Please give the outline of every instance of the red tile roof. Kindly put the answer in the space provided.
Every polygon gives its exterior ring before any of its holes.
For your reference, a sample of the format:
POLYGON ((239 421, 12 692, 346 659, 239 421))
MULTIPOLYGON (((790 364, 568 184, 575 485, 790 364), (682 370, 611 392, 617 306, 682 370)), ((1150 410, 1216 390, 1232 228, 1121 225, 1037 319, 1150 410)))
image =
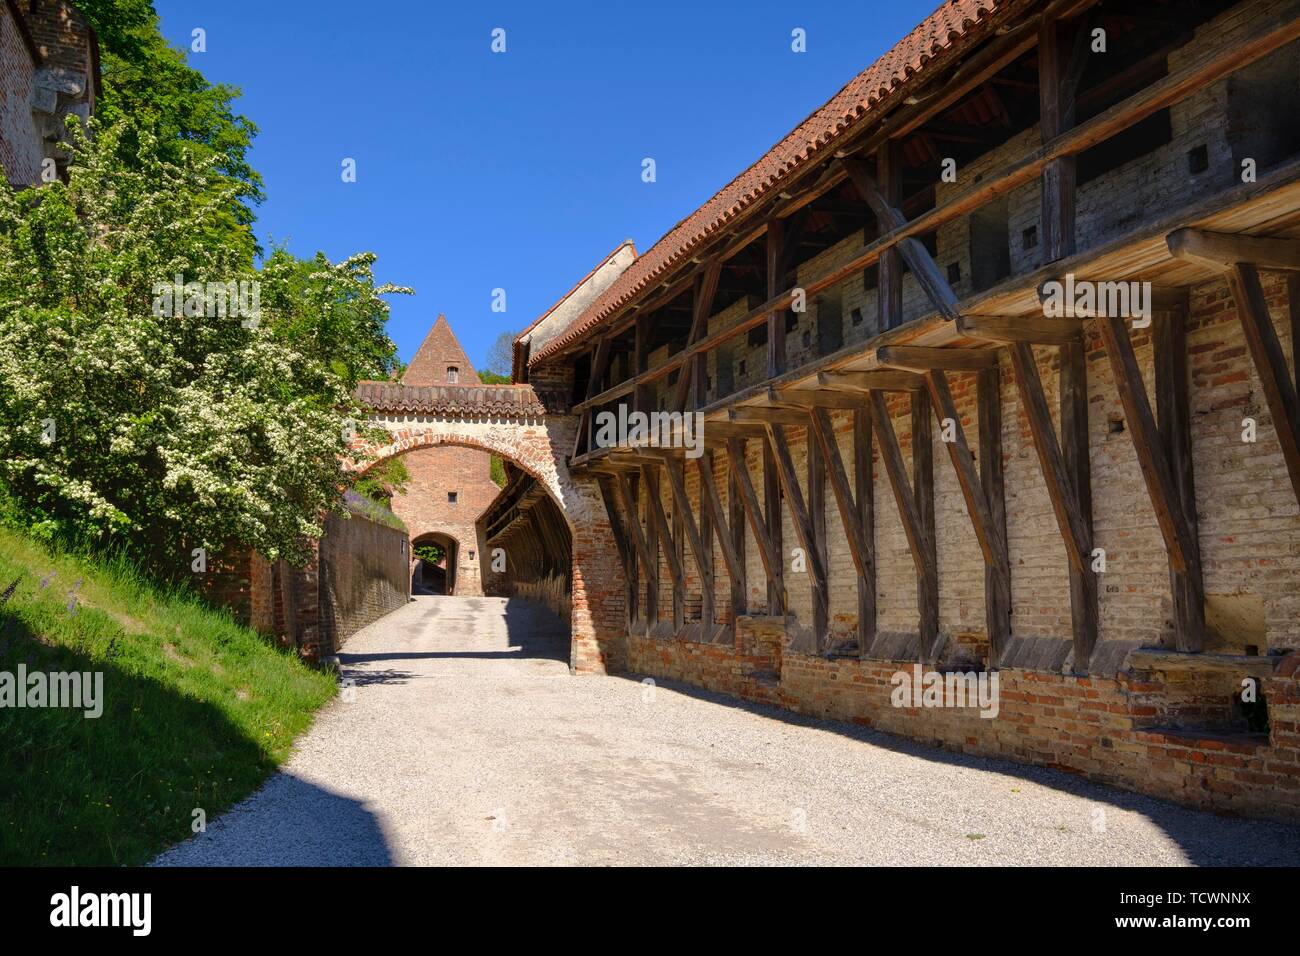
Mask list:
POLYGON ((530 357, 529 366, 535 365, 576 341, 686 259, 697 247, 805 165, 867 119, 880 115, 881 106, 892 106, 917 75, 952 56, 955 48, 992 28, 994 21, 1027 4, 1014 0, 947 0, 916 28, 690 216, 681 221, 635 262, 561 334, 555 337, 530 357))
POLYGON ((453 415, 463 417, 485 417, 532 418, 544 415, 545 409, 530 385, 450 385, 416 386, 380 381, 363 381, 358 384, 354 394, 360 404, 376 411, 453 415))

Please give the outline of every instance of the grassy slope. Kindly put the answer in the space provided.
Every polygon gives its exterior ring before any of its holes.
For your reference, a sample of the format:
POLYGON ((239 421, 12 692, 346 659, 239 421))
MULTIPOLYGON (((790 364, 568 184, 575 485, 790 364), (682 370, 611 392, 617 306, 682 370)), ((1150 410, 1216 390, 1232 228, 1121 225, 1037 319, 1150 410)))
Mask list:
POLYGON ((334 694, 334 680, 272 646, 254 632, 188 598, 166 594, 141 582, 129 567, 58 554, 0 526, 0 593, 21 575, 16 591, 0 608, 0 669, 14 673, 23 661, 29 670, 104 672, 103 715, 87 720, 78 709, 0 709, 0 865, 47 864, 121 865, 145 863, 158 851, 190 835, 194 808, 204 809, 208 820, 255 789, 287 755, 294 737, 308 726, 315 711, 334 694), (68 612, 68 595, 80 578, 75 611, 68 612))

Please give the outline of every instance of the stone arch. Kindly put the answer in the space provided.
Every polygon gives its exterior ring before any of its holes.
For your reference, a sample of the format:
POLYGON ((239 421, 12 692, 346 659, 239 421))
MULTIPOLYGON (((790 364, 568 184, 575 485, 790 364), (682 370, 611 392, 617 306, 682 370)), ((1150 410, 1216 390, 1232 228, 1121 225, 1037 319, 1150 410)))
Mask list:
POLYGON ((625 589, 622 564, 596 480, 570 474, 566 461, 567 450, 572 448, 577 421, 574 416, 550 416, 532 419, 460 419, 418 415, 386 417, 379 414, 369 424, 385 427, 392 439, 381 445, 365 445, 366 461, 352 468, 362 473, 384 460, 419 448, 441 445, 462 445, 501 455, 532 476, 544 487, 563 516, 572 537, 572 605, 570 671, 576 674, 615 672, 626 667, 625 589))

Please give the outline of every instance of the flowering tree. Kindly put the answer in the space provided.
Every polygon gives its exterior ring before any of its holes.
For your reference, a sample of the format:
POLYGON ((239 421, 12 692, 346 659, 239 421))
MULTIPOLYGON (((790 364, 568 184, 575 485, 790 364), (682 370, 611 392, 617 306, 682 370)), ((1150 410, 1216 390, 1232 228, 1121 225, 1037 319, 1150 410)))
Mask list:
POLYGON ((0 189, 0 478, 27 511, 35 532, 130 546, 163 570, 189 566, 189 548, 252 547, 271 557, 302 558, 302 537, 320 535, 320 514, 337 506, 347 481, 340 462, 358 415, 350 392, 358 377, 387 377, 395 350, 382 330, 389 311, 382 295, 410 290, 374 283, 371 253, 333 264, 322 256, 306 263, 278 250, 258 272, 248 256, 251 243, 232 236, 229 211, 240 187, 217 169, 218 158, 195 151, 176 161, 166 158, 151 134, 122 123, 95 131, 93 143, 72 126, 70 181, 16 193, 0 189), (123 141, 136 143, 130 164, 121 160, 123 141))

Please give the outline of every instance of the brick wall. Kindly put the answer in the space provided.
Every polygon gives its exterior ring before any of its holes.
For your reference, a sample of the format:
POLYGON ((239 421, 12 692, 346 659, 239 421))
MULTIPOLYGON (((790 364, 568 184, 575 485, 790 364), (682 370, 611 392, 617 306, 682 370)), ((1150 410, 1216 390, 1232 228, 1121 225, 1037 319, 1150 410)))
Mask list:
POLYGON ((415 449, 400 456, 412 478, 405 492, 394 496, 390 507, 407 526, 412 541, 434 532, 450 536, 457 543, 455 595, 481 595, 484 548, 474 523, 501 490, 490 478, 491 453, 477 448, 448 445, 415 449), (456 492, 456 502, 449 502, 449 492, 456 492))
POLYGON ((319 550, 319 574, 322 645, 338 649, 346 638, 367 625, 406 604, 410 593, 408 537, 406 532, 353 514, 346 516, 331 514, 327 519, 319 550))
POLYGON ((8 181, 17 184, 31 184, 39 181, 41 159, 44 154, 31 109, 33 86, 36 67, 19 31, 8 4, 0 4, 0 161, 8 181))

